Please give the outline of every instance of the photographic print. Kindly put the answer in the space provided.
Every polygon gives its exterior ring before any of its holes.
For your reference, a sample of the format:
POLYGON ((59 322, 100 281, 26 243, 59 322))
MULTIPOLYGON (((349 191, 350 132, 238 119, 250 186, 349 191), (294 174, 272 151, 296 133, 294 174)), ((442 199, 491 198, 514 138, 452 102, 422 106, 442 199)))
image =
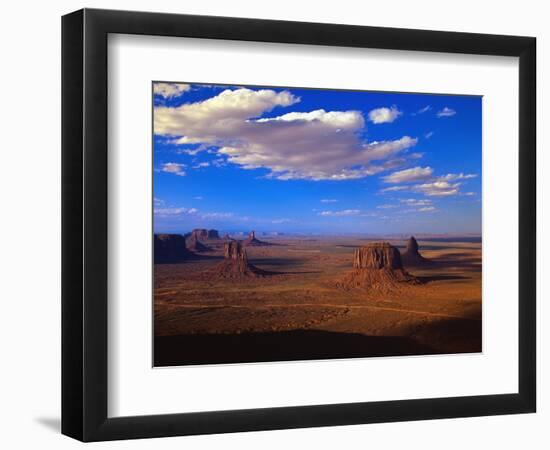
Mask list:
POLYGON ((154 367, 215 364, 467 353, 482 352, 482 232, 482 97, 474 96, 365 91, 156 81, 152 83, 153 151, 154 340, 153 363, 154 367))

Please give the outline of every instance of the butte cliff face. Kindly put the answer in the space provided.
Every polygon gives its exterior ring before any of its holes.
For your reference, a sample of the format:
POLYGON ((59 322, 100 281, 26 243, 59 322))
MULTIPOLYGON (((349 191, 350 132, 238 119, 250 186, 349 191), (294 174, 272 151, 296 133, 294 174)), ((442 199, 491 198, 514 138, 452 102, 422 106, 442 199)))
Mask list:
POLYGON ((206 240, 208 236, 207 230, 205 229, 193 229, 190 237, 198 241, 206 240))
POLYGON ((193 258, 195 255, 187 248, 184 236, 176 234, 154 234, 154 264, 170 264, 179 263, 193 258))
POLYGON ((199 240, 192 234, 187 238, 186 242, 187 248, 193 252, 208 252, 212 251, 212 249, 204 244, 199 240))
POLYGON ((355 250, 354 254, 353 265, 353 269, 385 269, 398 270, 403 269, 400 254, 397 248, 392 246, 388 243, 372 243, 355 250))
POLYGON ((237 241, 231 241, 224 244, 224 256, 225 260, 247 263, 247 256, 246 252, 243 248, 242 243, 237 241))
POLYGON ((190 236, 198 241, 219 240, 220 238, 218 231, 214 229, 206 230, 208 229, 193 229, 190 236))
POLYGON ((376 243, 371 243, 355 250, 353 260, 353 270, 345 276, 339 284, 343 288, 366 288, 384 292, 397 289, 401 283, 411 284, 415 284, 419 283, 418 279, 406 272, 403 267, 400 254, 398 249, 386 242, 380 242, 376 243))
POLYGON ((401 255, 402 261, 405 266, 416 266, 430 264, 431 261, 423 257, 419 252, 419 246, 417 241, 414 236, 411 236, 407 242, 405 252, 401 255))
POLYGON ((218 231, 214 229, 209 229, 211 230, 207 230, 207 239, 212 240, 216 240, 220 239, 219 233, 218 231))

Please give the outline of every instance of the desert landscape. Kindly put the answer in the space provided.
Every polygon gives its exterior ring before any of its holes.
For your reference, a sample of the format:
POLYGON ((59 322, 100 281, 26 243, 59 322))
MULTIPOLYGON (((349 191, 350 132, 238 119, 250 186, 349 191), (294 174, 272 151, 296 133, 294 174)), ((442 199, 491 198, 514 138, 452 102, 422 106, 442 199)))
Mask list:
POLYGON ((154 301, 154 366, 162 366, 362 357, 481 352, 481 239, 470 237, 384 239, 356 236, 280 236, 276 238, 258 237, 253 232, 243 241, 220 235, 216 230, 197 229, 185 235, 155 234, 154 301))
POLYGON ((153 81, 153 148, 154 328, 153 363, 155 367, 189 365, 471 353, 482 351, 482 96, 277 86, 249 86, 173 81, 153 81))

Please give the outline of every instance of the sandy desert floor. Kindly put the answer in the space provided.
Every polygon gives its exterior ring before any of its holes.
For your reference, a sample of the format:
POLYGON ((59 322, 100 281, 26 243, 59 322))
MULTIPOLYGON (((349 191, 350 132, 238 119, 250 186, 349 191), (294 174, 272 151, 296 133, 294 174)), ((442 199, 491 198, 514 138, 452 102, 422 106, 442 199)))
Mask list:
MULTIPOLYGON (((220 279, 212 275, 212 268, 222 260, 223 243, 214 246, 214 251, 201 255, 198 259, 178 264, 155 264, 154 281, 154 365, 158 366, 381 356, 481 352, 481 244, 474 242, 455 242, 419 241, 421 254, 434 263, 420 267, 404 267, 422 282, 417 285, 404 284, 388 291, 341 287, 338 283, 352 268, 352 257, 355 249, 370 242, 359 238, 295 239, 273 241, 279 245, 246 248, 249 262, 270 274, 263 277, 253 277, 240 280, 220 279)), ((389 241, 403 251, 404 241, 389 241)))

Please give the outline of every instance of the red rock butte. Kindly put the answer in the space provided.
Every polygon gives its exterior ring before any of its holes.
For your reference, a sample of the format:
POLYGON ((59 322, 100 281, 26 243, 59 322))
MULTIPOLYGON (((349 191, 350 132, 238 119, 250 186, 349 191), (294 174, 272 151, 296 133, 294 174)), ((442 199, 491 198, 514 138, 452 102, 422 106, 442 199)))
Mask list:
POLYGON ((177 234, 154 234, 154 264, 172 264, 182 262, 194 258, 195 254, 187 248, 184 236, 177 234))
POLYGON ((193 234, 191 234, 191 236, 187 238, 186 243, 188 249, 194 252, 208 252, 212 251, 212 249, 204 244, 193 234))
POLYGON ((404 270, 401 259, 401 256, 398 249, 386 242, 375 242, 366 245, 355 250, 353 258, 353 271, 346 275, 339 284, 342 287, 347 288, 360 287, 383 291, 391 291, 398 287, 400 283, 415 284, 419 283, 418 279, 404 270))
POLYGON ((235 241, 231 241, 224 244, 224 258, 228 260, 247 263, 247 256, 246 252, 243 248, 241 242, 235 241))
POLYGON ((214 229, 206 230, 208 229, 193 229, 190 235, 199 241, 213 240, 217 240, 220 239, 218 231, 214 229))
POLYGON ((354 254, 353 267, 356 269, 390 269, 394 270, 403 268, 400 254, 397 248, 386 242, 380 243, 372 243, 355 250, 354 254))
POLYGON ((224 260, 213 269, 213 275, 223 278, 235 278, 254 277, 262 275, 262 271, 248 262, 247 254, 241 241, 230 241, 224 243, 224 260))

